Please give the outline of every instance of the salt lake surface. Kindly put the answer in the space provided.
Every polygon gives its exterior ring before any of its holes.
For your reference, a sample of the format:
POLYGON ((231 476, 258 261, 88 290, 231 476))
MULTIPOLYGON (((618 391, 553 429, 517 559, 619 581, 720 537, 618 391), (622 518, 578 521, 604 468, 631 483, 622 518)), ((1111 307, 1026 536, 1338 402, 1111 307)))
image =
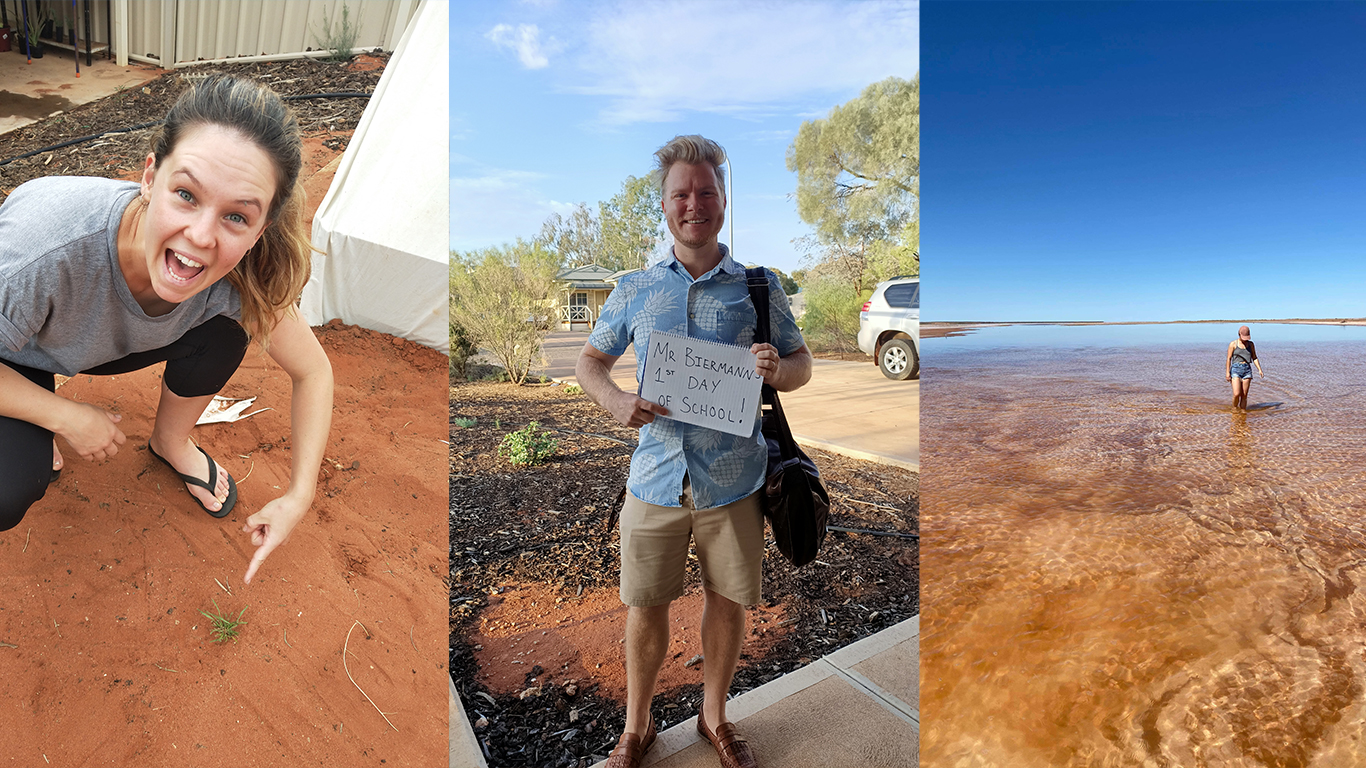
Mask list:
POLYGON ((1249 412, 1234 412, 1223 362, 1237 325, 988 328, 963 337, 924 340, 922 384, 922 766, 1366 766, 1366 597, 1360 589, 1366 563, 1366 328, 1262 324, 1252 329, 1267 377, 1253 380, 1249 412))

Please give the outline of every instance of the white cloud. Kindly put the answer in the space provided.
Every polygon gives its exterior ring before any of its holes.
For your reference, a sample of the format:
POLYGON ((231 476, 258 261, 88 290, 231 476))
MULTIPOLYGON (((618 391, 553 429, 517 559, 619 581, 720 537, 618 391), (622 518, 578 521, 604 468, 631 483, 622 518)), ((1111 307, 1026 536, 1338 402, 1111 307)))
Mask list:
MULTIPOLYGON (((766 130, 752 131, 742 134, 740 138, 748 141, 752 141, 762 143, 773 143, 773 142, 786 144, 790 142, 797 132, 789 129, 783 129, 781 130, 766 130)), ((823 113, 821 117, 826 116, 823 113)))
POLYGON ((546 177, 543 173, 486 167, 467 157, 452 155, 452 177, 450 183, 451 228, 450 247, 462 251, 509 243, 519 237, 530 239, 537 235, 543 222, 552 213, 568 214, 574 205, 546 199, 536 188, 546 177), (464 173, 460 176, 454 174, 457 169, 464 173))
POLYGON ((469 124, 468 118, 463 114, 452 112, 449 118, 449 141, 453 143, 467 140, 473 137, 474 133, 472 128, 469 124))
POLYGON ((523 66, 528 69, 540 69, 549 66, 549 55, 558 51, 558 45, 553 36, 543 44, 540 39, 540 30, 535 24, 521 24, 516 27, 508 24, 498 24, 484 36, 499 47, 514 50, 523 66))
POLYGON ((702 2, 644 3, 597 6, 589 19, 577 60, 585 80, 570 86, 569 91, 610 99, 599 119, 608 124, 669 121, 690 110, 742 116, 771 111, 779 103, 809 111, 813 94, 848 93, 892 75, 909 78, 919 72, 918 2, 804 3, 737 4, 721 0, 702 2))

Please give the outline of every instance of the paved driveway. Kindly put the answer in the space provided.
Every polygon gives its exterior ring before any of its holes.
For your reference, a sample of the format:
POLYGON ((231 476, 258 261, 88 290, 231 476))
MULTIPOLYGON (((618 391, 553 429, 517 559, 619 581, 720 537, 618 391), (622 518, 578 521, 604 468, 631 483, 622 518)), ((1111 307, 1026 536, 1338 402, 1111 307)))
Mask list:
MULTIPOLYGON (((885 378, 873 363, 814 360, 812 378, 808 384, 795 392, 781 394, 781 399, 793 432, 800 442, 858 458, 881 461, 919 471, 919 381, 893 381, 885 378)), ((560 332, 548 335, 543 347, 549 362, 544 372, 558 379, 573 379, 574 365, 588 335, 582 332, 560 332)), ((613 368, 613 380, 624 389, 636 390, 634 349, 630 347, 613 368)))

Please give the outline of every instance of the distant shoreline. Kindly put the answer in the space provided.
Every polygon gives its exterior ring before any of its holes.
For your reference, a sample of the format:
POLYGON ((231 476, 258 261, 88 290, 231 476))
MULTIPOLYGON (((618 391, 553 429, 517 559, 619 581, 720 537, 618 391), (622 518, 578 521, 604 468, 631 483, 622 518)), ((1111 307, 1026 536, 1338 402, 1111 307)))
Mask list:
POLYGON ((1117 322, 1097 321, 1023 321, 989 322, 956 321, 920 323, 920 338, 938 338, 960 336, 981 328, 1025 325, 1088 326, 1156 325, 1163 324, 1297 324, 1354 326, 1366 325, 1366 318, 1341 318, 1319 319, 1291 318, 1293 319, 1191 320, 1163 321, 1121 321, 1117 322))

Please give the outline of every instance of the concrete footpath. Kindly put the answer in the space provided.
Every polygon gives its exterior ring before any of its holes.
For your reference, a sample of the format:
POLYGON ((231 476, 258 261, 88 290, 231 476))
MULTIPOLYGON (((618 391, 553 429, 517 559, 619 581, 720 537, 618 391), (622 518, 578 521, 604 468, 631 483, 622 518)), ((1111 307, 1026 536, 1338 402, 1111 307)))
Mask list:
MULTIPOLYGON (((828 766, 857 766, 861 768, 908 768, 918 765, 919 714, 918 708, 919 618, 915 617, 841 649, 809 665, 730 700, 727 713, 751 745, 760 766, 792 768, 824 768, 828 766)), ((720 763, 714 748, 697 732, 695 716, 662 731, 643 764, 660 768, 713 768, 720 763)), ((451 740, 450 768, 485 768, 484 758, 452 687, 451 740)))
MULTIPOLYGON (((885 378, 874 363, 848 362, 816 359, 810 382, 794 392, 780 394, 780 398, 793 433, 801 444, 861 459, 896 465, 915 471, 919 471, 919 381, 893 381, 885 378)), ((542 345, 548 362, 540 372, 560 380, 573 381, 575 363, 588 337, 585 332, 559 332, 550 334, 542 345)), ((634 348, 629 348, 613 367, 613 380, 625 390, 636 391, 634 348)))
MULTIPOLYGON (((162 69, 134 62, 123 68, 98 53, 87 66, 83 46, 80 57, 80 77, 76 77, 76 66, 71 50, 48 46, 44 57, 27 63, 22 52, 11 51, 0 55, 0 133, 5 133, 49 116, 115 93, 120 90, 139 87, 162 74, 162 69)), ((108 131, 128 126, 105 126, 108 131)), ((12 29, 12 45, 19 43, 12 29)))

